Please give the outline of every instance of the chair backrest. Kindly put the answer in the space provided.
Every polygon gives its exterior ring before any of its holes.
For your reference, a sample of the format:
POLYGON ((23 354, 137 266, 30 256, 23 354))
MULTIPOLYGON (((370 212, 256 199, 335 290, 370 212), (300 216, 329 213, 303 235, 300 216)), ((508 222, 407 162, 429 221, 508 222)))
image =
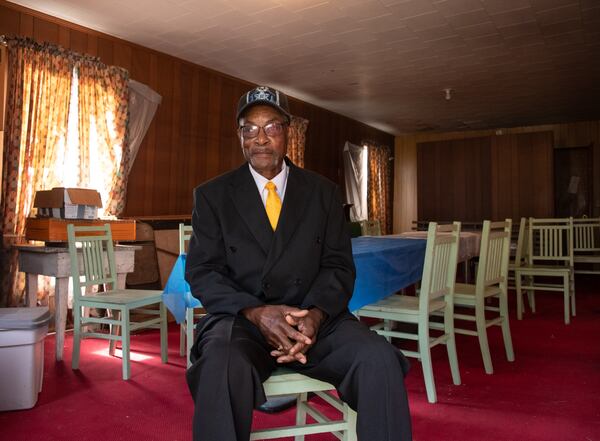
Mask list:
POLYGON ((419 307, 421 313, 427 313, 429 309, 429 302, 443 296, 448 305, 453 305, 454 286, 456 276, 459 242, 459 238, 461 226, 460 222, 454 222, 453 224, 439 225, 432 221, 429 225, 427 239, 423 273, 419 298, 419 307))
POLYGON ((600 251, 600 217, 596 218, 583 218, 573 219, 574 252, 575 254, 579 253, 594 252, 600 251))
POLYGON ((528 251, 527 247, 528 241, 528 231, 527 218, 523 217, 520 220, 518 233, 514 258, 514 265, 519 266, 525 261, 527 261, 528 251))
POLYGON ((111 230, 108 223, 101 226, 76 226, 68 223, 67 228, 68 244, 73 284, 74 299, 79 300, 82 296, 82 288, 97 285, 107 285, 107 289, 117 289, 117 275, 111 230))
POLYGON ((189 242, 192 234, 193 228, 189 225, 185 225, 181 222, 179 225, 179 255, 187 253, 186 242, 189 242))
POLYGON ((381 236, 381 229, 379 220, 365 220, 361 222, 361 231, 363 236, 381 236))
POLYGON ((573 218, 547 218, 543 219, 535 218, 529 218, 528 257, 528 264, 555 262, 573 266, 573 218))
POLYGON ((483 226, 476 283, 477 291, 483 293, 486 287, 494 285, 500 284, 503 289, 507 289, 508 265, 510 250, 510 242, 512 226, 511 218, 504 221, 498 222, 484 221, 483 226))

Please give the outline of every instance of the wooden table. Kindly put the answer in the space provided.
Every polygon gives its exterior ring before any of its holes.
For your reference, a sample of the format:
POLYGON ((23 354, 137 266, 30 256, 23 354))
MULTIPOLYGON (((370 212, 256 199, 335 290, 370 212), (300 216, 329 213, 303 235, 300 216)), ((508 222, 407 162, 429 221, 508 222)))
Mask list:
MULTIPOLYGON (((68 289, 71 272, 68 248, 26 245, 14 246, 19 252, 19 270, 26 274, 26 282, 27 302, 28 306, 36 306, 37 300, 38 283, 37 279, 38 275, 55 277, 55 319, 56 341, 56 360, 59 361, 63 359, 64 339, 68 306, 68 289)), ((117 289, 125 288, 126 274, 134 270, 134 258, 135 250, 139 247, 115 245, 115 259, 117 275, 117 289)))

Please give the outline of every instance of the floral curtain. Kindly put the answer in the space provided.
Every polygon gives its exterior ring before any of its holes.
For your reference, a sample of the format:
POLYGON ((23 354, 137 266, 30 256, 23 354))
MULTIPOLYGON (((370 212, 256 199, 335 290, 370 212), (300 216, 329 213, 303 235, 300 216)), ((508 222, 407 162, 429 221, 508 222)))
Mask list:
POLYGON ((68 114, 74 58, 66 51, 50 44, 39 44, 25 38, 7 38, 8 56, 8 88, 4 142, 2 185, 3 196, 0 205, 0 216, 3 239, 2 244, 2 256, 0 306, 8 304, 9 294, 22 287, 22 281, 17 282, 17 256, 10 246, 24 241, 25 220, 32 207, 35 190, 45 186, 54 186, 60 181, 52 164, 57 151, 64 147, 67 141, 68 114))
POLYGON ((103 214, 118 215, 125 209, 127 176, 128 166, 131 160, 127 142, 128 104, 129 93, 128 84, 128 72, 121 68, 105 65, 96 59, 86 57, 77 64, 78 90, 78 128, 80 172, 79 185, 98 189, 103 197, 103 214))
POLYGON ((0 306, 17 303, 24 284, 17 276, 17 256, 11 245, 24 242, 25 222, 31 210, 35 191, 58 186, 77 186, 97 189, 103 197, 104 214, 119 215, 124 208, 127 179, 126 172, 130 157, 127 146, 128 98, 128 73, 123 69, 104 65, 96 58, 78 54, 47 43, 42 44, 26 38, 5 38, 8 49, 8 88, 2 178, 2 198, 0 202, 0 222, 3 236, 2 249, 0 253, 0 306))
POLYGON ((304 157, 306 137, 306 131, 308 127, 309 121, 303 118, 295 116, 292 116, 288 130, 288 146, 287 155, 294 164, 300 167, 304 167, 304 157))
POLYGON ((376 144, 371 142, 365 142, 368 149, 368 188, 367 192, 368 208, 368 215, 370 220, 379 220, 382 234, 390 234, 392 231, 392 197, 391 193, 392 183, 392 157, 390 147, 376 144))

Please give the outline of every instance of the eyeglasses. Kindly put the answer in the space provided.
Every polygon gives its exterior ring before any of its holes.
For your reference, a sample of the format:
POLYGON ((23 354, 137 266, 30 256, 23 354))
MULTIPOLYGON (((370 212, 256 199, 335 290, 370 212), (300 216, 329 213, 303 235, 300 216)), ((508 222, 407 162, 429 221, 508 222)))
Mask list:
POLYGON ((256 138, 259 134, 261 128, 262 128, 266 136, 273 137, 277 136, 282 134, 284 130, 285 124, 280 122, 272 122, 264 126, 260 126, 252 124, 247 124, 240 127, 241 132, 243 139, 251 139, 256 138))

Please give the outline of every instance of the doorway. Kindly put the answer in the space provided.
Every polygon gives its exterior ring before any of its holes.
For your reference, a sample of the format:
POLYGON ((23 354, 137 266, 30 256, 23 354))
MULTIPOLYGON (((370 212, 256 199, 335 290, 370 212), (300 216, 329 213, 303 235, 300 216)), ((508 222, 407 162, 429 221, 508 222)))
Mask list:
POLYGON ((554 179, 555 217, 576 217, 591 216, 592 212, 592 195, 593 183, 592 181, 593 153, 592 145, 568 148, 556 148, 554 151, 554 179))

